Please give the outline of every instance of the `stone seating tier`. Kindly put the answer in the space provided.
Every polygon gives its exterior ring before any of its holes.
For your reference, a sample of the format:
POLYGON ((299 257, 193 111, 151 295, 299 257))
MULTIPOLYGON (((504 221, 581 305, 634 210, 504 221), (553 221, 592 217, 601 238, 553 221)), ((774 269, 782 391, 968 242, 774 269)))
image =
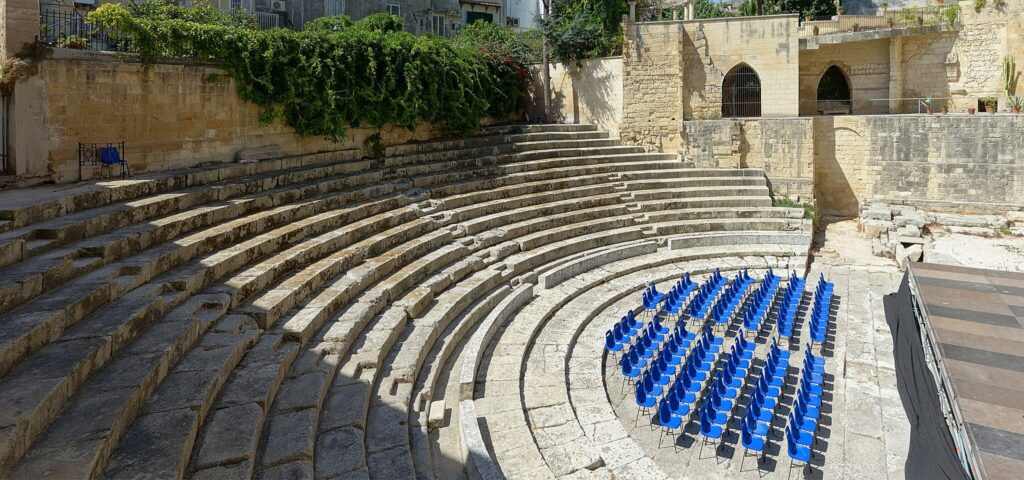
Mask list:
MULTIPOLYGON (((136 478, 140 476, 210 478, 305 476, 311 478, 431 478, 453 465, 432 448, 441 404, 458 434, 445 434, 447 452, 477 448, 489 438, 458 422, 477 416, 459 409, 474 394, 457 372, 466 361, 481 366, 490 337, 503 338, 501 310, 513 299, 525 305, 539 281, 570 293, 582 287, 575 278, 606 271, 606 262, 635 273, 664 264, 663 258, 712 258, 736 255, 766 255, 805 261, 811 231, 800 210, 772 208, 762 171, 683 168, 673 156, 622 146, 589 125, 489 127, 476 136, 391 147, 382 160, 357 160, 337 154, 177 172, 94 188, 79 186, 66 194, 0 213, 6 222, 0 245, 0 266, 0 412, 0 475, 15 478, 136 478), (745 234, 769 241, 732 245, 745 234)), ((470 462, 466 468, 492 468, 470 462)))

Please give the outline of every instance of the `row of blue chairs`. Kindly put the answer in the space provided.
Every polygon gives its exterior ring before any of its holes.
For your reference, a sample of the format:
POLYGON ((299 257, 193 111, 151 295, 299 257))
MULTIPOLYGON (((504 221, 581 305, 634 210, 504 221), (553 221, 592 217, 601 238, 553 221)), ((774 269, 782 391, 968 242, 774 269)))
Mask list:
POLYGON ((728 283, 729 279, 721 274, 718 268, 701 286, 690 303, 688 311, 690 317, 696 320, 704 320, 710 309, 722 288, 728 283))
MULTIPOLYGON (((714 360, 714 356, 719 348, 709 330, 705 330, 698 338, 687 338, 675 335, 669 342, 658 360, 648 371, 643 373, 643 380, 637 383, 635 390, 635 399, 638 409, 635 425, 638 424, 641 412, 646 415, 649 408, 653 407, 660 397, 659 410, 653 424, 665 414, 661 412, 663 404, 678 415, 681 410, 680 404, 685 406, 688 413, 690 404, 695 400, 695 395, 687 396, 686 392, 696 393, 700 391, 714 360), (694 342, 693 347, 686 352, 685 347, 694 342)), ((677 327, 677 331, 682 328, 682 321, 677 327)))
POLYGON ((789 339, 793 337, 795 328, 795 321, 804 290, 805 280, 796 276, 795 271, 790 277, 786 288, 778 303, 776 322, 776 327, 779 337, 789 339))
POLYGON ((815 295, 809 325, 809 329, 812 346, 815 344, 823 344, 827 338, 827 332, 830 315, 830 311, 833 287, 832 283, 826 281, 821 275, 815 290, 815 295))
POLYGON ((689 273, 686 273, 673 287, 665 298, 664 304, 661 307, 659 314, 665 317, 673 317, 678 318, 681 311, 682 311, 693 291, 699 287, 699 284, 690 279, 689 273))
POLYGON ((825 361, 824 357, 816 356, 811 352, 812 345, 808 344, 806 348, 794 407, 789 416, 786 431, 787 453, 791 460, 790 469, 797 462, 802 462, 808 467, 813 456, 812 447, 816 440, 818 422, 820 418, 822 402, 822 389, 825 361))
POLYGON ((759 287, 751 296, 750 300, 745 305, 742 312, 742 322, 744 330, 756 333, 760 330, 761 325, 769 312, 771 311, 772 305, 782 279, 776 275, 770 268, 763 278, 759 287))
POLYGON ((773 339, 753 391, 750 397, 741 426, 740 441, 745 450, 740 469, 750 452, 754 452, 755 456, 759 453, 763 456, 771 433, 775 412, 781 404, 779 398, 782 393, 788 373, 789 361, 791 354, 788 350, 782 350, 775 339, 773 339))
MULTIPOLYGON (((720 337, 716 337, 706 328, 700 341, 687 358, 670 396, 662 399, 656 415, 652 420, 652 426, 661 426, 664 432, 659 441, 659 448, 665 436, 670 435, 688 422, 689 413, 704 389, 705 384, 719 359, 717 354, 721 349, 720 337)), ((718 370, 703 407, 699 411, 699 422, 703 430, 720 432, 742 387, 754 348, 753 343, 737 341, 733 344, 725 364, 718 370)))
POLYGON ((744 270, 738 273, 718 299, 711 311, 710 318, 714 325, 718 326, 727 325, 731 320, 735 312, 745 298, 747 291, 754 281, 745 268, 744 270))

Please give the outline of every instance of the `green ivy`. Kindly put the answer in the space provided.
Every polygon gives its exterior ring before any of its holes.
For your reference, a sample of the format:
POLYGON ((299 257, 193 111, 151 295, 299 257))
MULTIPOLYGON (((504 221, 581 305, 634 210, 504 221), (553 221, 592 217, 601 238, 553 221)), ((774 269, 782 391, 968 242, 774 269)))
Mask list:
POLYGON ((521 61, 500 51, 483 51, 457 47, 449 40, 432 35, 416 36, 401 31, 401 20, 387 15, 374 15, 355 23, 339 16, 320 21, 299 32, 286 29, 257 30, 246 15, 226 14, 200 5, 198 13, 163 3, 142 7, 106 3, 88 15, 88 20, 109 30, 114 38, 148 65, 166 58, 187 58, 216 63, 235 78, 240 97, 261 107, 264 123, 282 119, 302 135, 320 135, 340 142, 348 128, 367 125, 378 130, 388 123, 413 128, 420 122, 436 123, 459 133, 474 129, 485 116, 504 118, 523 109, 528 72, 521 61))

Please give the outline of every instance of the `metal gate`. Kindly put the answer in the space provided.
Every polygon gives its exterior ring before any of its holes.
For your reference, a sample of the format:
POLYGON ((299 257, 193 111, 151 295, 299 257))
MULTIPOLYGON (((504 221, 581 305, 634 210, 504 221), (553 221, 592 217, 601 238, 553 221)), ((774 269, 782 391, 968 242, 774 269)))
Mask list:
POLYGON ((733 68, 724 78, 722 92, 722 114, 723 118, 747 117, 761 117, 761 85, 757 74, 749 65, 742 64, 733 68))
POLYGON ((11 95, 0 93, 0 175, 8 174, 10 165, 9 158, 9 134, 10 114, 9 110, 11 102, 11 95))

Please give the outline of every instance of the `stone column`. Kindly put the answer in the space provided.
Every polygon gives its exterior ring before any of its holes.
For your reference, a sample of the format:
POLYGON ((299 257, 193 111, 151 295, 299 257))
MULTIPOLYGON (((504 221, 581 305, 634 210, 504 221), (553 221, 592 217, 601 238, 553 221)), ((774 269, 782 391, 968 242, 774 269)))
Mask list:
POLYGON ((34 42, 39 33, 40 24, 39 9, 39 0, 0 0, 0 61, 26 51, 34 42))
POLYGON ((629 1, 629 18, 630 22, 635 22, 636 20, 636 1, 629 1))
POLYGON ((903 75, 902 56, 903 44, 902 37, 897 36, 890 39, 889 50, 889 104, 888 108, 890 113, 900 113, 902 101, 895 99, 903 96, 903 75))

